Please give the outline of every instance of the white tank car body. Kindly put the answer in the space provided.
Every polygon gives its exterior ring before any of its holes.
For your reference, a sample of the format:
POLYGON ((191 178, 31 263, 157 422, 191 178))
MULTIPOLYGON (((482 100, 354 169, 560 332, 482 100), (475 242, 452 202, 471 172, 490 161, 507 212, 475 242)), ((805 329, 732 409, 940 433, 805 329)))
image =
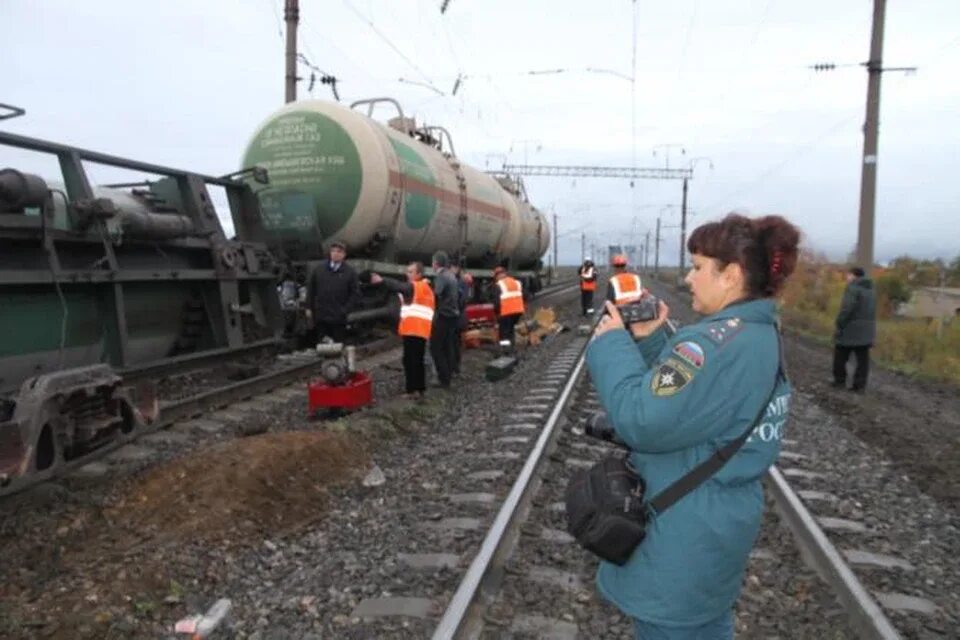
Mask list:
POLYGON ((351 254, 373 258, 417 259, 426 261, 438 249, 454 255, 461 252, 470 266, 488 266, 507 258, 512 268, 533 268, 548 248, 550 231, 545 217, 516 193, 509 193, 495 178, 459 162, 457 158, 440 150, 425 130, 414 131, 406 121, 400 121, 401 130, 382 124, 359 112, 325 100, 291 103, 270 116, 254 134, 243 159, 243 167, 258 165, 268 169, 270 185, 253 185, 261 200, 264 227, 269 238, 307 257, 320 252, 323 243, 335 238, 344 242, 351 254))

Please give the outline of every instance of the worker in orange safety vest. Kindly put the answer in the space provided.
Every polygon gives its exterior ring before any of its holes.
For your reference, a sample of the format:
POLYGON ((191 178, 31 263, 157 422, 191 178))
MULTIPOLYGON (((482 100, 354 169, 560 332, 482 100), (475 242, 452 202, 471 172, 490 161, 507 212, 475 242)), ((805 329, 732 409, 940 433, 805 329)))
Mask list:
POLYGON ((627 258, 623 255, 615 255, 611 261, 615 274, 610 278, 607 290, 606 299, 619 306, 638 301, 643 294, 642 285, 640 276, 627 270, 627 258))
POLYGON ((406 282, 399 282, 382 278, 378 273, 371 274, 370 279, 371 284, 382 284, 400 295, 401 304, 398 331, 403 343, 403 364, 405 376, 406 397, 422 397, 426 389, 426 379, 425 356, 427 342, 430 337, 435 309, 435 297, 429 283, 423 277, 423 265, 417 261, 406 266, 406 282))
POLYGON ((525 312, 523 296, 523 291, 521 282, 509 276, 504 267, 497 267, 494 271, 495 283, 493 288, 494 298, 494 309, 498 317, 499 340, 501 346, 512 346, 514 342, 514 332, 516 324, 525 312))
POLYGON ((587 258, 583 263, 578 272, 580 283, 582 314, 585 316, 593 312, 593 299, 597 284, 597 272, 592 259, 587 258))

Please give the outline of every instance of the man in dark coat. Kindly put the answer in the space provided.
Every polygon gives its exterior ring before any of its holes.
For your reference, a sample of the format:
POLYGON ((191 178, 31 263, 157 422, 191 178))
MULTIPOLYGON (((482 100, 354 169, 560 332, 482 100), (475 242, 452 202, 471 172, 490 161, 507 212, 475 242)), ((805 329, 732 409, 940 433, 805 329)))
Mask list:
POLYGON ((459 375, 461 366, 462 356, 462 333, 468 328, 468 322, 466 314, 466 307, 471 295, 471 285, 472 279, 469 273, 464 273, 462 260, 456 260, 451 263, 451 271, 456 279, 458 287, 458 310, 459 314, 456 335, 456 339, 453 343, 454 352, 453 361, 453 375, 459 375))
POLYGON ((358 306, 361 298, 358 276, 353 268, 345 262, 346 256, 346 248, 343 242, 333 241, 330 245, 328 260, 316 266, 311 273, 307 281, 307 318, 313 321, 313 344, 317 344, 326 336, 341 344, 346 338, 347 314, 358 306))
POLYGON ((458 339, 458 327, 460 311, 459 298, 459 288, 455 276, 450 272, 448 255, 442 251, 434 253, 432 265, 436 275, 433 284, 436 307, 430 341, 430 352, 435 366, 440 388, 449 388, 456 363, 455 343, 458 339))
POLYGON ((869 366, 869 350, 875 341, 876 331, 876 299, 872 281, 866 277, 863 269, 855 267, 850 269, 846 276, 848 283, 844 293, 839 313, 836 320, 835 344, 833 365, 834 387, 841 388, 845 387, 847 374, 846 365, 851 353, 856 356, 856 366, 851 391, 864 393, 867 381, 869 366))

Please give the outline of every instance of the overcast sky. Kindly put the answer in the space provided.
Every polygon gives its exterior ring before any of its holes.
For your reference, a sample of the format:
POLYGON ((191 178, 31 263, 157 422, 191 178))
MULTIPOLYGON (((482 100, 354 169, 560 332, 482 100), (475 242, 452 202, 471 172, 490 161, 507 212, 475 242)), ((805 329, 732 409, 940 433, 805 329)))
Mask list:
MULTIPOLYGON (((869 58, 871 0, 636 0, 451 0, 446 15, 439 14, 440 0, 301 0, 300 50, 315 66, 339 78, 342 100, 392 95, 418 118, 450 129, 460 158, 483 169, 509 162, 653 166, 666 164, 664 144, 683 145, 669 148, 670 167, 685 166, 690 158, 709 157, 698 163, 690 191, 693 226, 731 210, 783 214, 803 228, 807 245, 840 260, 855 246, 867 73, 857 64, 869 58), (806 68, 817 61, 852 65, 822 74, 806 68), (636 34, 635 112, 631 107, 634 30, 636 34), (455 97, 450 95, 457 75, 465 76, 455 97), (532 75, 527 72, 555 69, 565 73, 532 75)), ((0 0, 0 59, 4 60, 0 101, 26 108, 28 116, 0 123, 6 130, 219 176, 234 170, 255 127, 283 102, 282 0, 42 0, 0 0)), ((883 262, 899 254, 952 257, 960 253, 957 218, 960 188, 955 157, 960 139, 960 3, 955 0, 889 0, 884 53, 885 66, 919 66, 918 74, 887 73, 883 76, 877 214, 877 259, 883 262)), ((580 231, 598 245, 642 237, 663 214, 665 264, 677 260, 679 213, 680 183, 589 179, 527 178, 533 204, 559 216, 560 262, 580 260, 580 231)), ((40 166, 0 149, 0 166, 40 166)), ((330 100, 329 87, 317 83, 312 96, 330 100)), ((299 97, 310 97, 305 81, 299 97)))

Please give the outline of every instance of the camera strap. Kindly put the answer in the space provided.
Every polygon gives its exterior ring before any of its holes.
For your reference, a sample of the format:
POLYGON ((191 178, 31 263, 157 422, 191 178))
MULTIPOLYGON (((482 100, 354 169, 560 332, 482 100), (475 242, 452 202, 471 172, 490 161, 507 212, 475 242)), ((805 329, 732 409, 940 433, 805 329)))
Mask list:
POLYGON ((720 448, 715 453, 647 502, 646 507, 655 514, 661 513, 699 486, 726 464, 748 439, 755 427, 763 418, 769 405, 773 401, 780 382, 788 380, 784 364, 783 342, 779 322, 776 326, 776 333, 778 341, 778 367, 771 393, 760 408, 755 419, 750 422, 747 428, 739 437, 720 448))

